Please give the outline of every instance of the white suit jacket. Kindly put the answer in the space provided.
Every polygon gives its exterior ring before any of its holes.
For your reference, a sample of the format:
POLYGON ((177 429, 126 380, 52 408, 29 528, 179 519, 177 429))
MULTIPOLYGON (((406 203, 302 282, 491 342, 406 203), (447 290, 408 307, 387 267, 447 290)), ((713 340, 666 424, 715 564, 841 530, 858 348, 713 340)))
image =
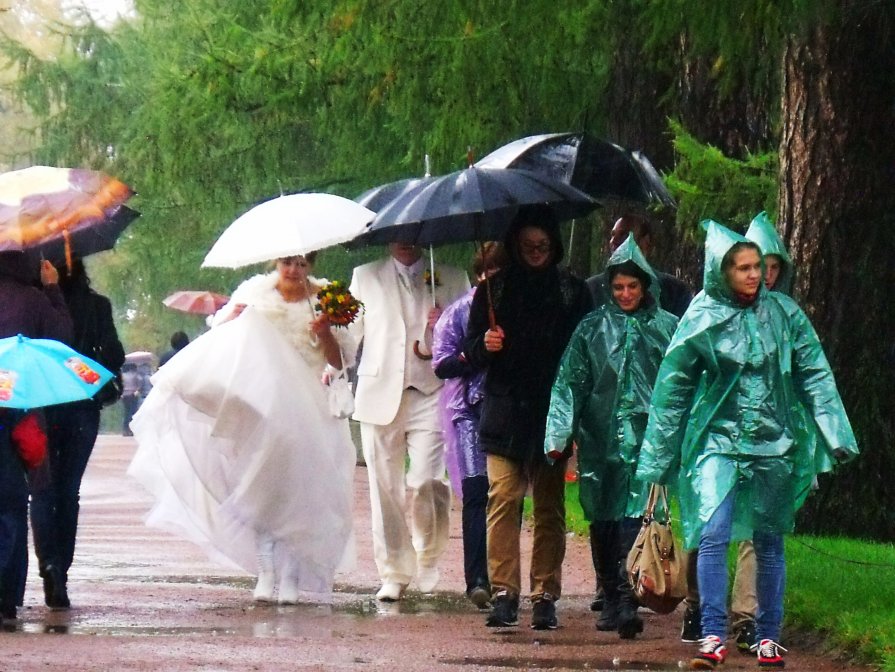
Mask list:
MULTIPOLYGON (((405 350, 413 347, 414 340, 421 340, 424 335, 408 334, 402 315, 399 281, 393 260, 390 257, 354 268, 350 292, 364 304, 363 312, 351 326, 351 334, 357 343, 363 342, 357 373, 358 378, 353 419, 358 421, 378 425, 387 425, 396 417, 405 386, 404 379, 405 350)), ((436 303, 444 308, 469 289, 469 279, 463 271, 454 267, 436 264, 436 303)), ((429 368, 423 393, 430 394, 438 390, 442 383, 429 368)), ((427 314, 430 306, 425 307, 427 314)))

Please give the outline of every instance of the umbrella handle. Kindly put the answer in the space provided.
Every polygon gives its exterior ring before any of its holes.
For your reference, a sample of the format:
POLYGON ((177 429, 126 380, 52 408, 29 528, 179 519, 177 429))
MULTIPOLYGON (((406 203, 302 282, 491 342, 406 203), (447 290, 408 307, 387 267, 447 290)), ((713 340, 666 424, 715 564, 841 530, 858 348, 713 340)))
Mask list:
POLYGON ((486 275, 485 279, 486 293, 488 305, 488 310, 489 326, 491 330, 496 330, 497 325, 490 284, 489 277, 486 275))
POLYGON ((419 359, 424 360, 431 360, 434 356, 430 353, 424 353, 420 348, 420 340, 415 340, 413 346, 413 352, 419 359))
POLYGON ((62 232, 64 243, 64 249, 67 272, 67 274, 70 278, 72 274, 73 264, 71 242, 71 234, 68 228, 64 228, 62 232))

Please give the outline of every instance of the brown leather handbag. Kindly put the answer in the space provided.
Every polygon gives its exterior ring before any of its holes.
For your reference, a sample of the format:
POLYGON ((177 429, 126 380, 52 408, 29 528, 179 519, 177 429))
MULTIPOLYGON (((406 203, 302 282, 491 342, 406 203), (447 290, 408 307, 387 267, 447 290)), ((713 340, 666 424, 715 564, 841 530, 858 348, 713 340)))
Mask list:
POLYGON ((686 554, 676 547, 673 537, 667 500, 667 488, 653 484, 650 490, 642 527, 628 555, 626 566, 629 580, 640 604, 660 614, 671 613, 687 595, 686 554), (657 520, 655 510, 661 498, 664 511, 664 521, 657 520))

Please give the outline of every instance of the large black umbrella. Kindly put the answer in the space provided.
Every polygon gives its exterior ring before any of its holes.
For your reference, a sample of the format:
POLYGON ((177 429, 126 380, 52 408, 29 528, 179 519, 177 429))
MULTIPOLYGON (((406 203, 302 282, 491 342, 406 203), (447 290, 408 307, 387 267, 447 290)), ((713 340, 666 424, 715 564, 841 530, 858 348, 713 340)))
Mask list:
POLYGON ((377 212, 397 198, 402 196, 425 180, 432 180, 431 176, 422 178, 408 178, 388 183, 370 189, 353 199, 358 203, 371 210, 377 212))
POLYGON ((638 151, 630 151, 613 143, 582 133, 556 133, 525 137, 504 145, 474 164, 481 168, 515 168, 541 173, 576 187, 599 200, 614 199, 633 201, 646 205, 657 203, 670 207, 676 207, 676 203, 648 158, 638 151))
MULTIPOLYGON (((430 245, 468 241, 501 239, 515 216, 523 208, 537 205, 549 207, 559 221, 585 215, 598 206, 598 202, 583 192, 548 176, 524 170, 471 167, 439 177, 422 178, 408 186, 405 181, 377 188, 380 192, 397 194, 378 209, 377 215, 364 232, 353 241, 353 245, 378 244, 396 242, 430 245)), ((356 200, 371 206, 373 200, 367 192, 356 200)))

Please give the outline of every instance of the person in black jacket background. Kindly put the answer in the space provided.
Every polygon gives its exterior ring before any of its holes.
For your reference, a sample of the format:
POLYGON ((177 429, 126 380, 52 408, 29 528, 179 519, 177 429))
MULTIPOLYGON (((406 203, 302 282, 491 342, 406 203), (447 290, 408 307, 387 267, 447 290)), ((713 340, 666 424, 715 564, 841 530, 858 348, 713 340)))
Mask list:
POLYGON ((512 260, 507 267, 477 289, 471 307, 465 349, 470 364, 486 370, 480 427, 480 443, 487 456, 489 487, 487 510, 487 553, 493 605, 486 624, 492 627, 516 626, 521 585, 520 550, 521 505, 528 486, 532 486, 534 535, 530 574, 533 629, 552 629, 558 627, 554 603, 561 595, 561 568, 565 551, 565 516, 564 495, 566 459, 551 465, 545 459, 543 445, 550 392, 560 358, 578 322, 591 309, 591 298, 584 282, 559 265, 564 253, 556 220, 546 206, 523 209, 510 228, 505 244, 512 260), (495 324, 490 324, 489 305, 493 305, 495 324))
MULTIPOLYGON (((0 338, 21 334, 30 338, 47 338, 70 343, 72 335, 72 322, 63 297, 58 286, 58 272, 47 260, 38 265, 28 260, 24 254, 15 252, 2 252, 0 259, 0 338)), ((25 465, 13 445, 12 430, 23 414, 9 409, 0 409, 0 615, 4 619, 16 619, 17 605, 23 604, 28 560, 27 544, 28 490, 25 465)))
MULTIPOLYGON (((53 610, 69 609, 70 604, 67 589, 67 574, 73 559, 79 509, 79 491, 81 482, 99 430, 101 405, 117 400, 120 388, 114 387, 117 381, 113 380, 93 399, 48 407, 45 412, 47 422, 48 448, 47 460, 31 474, 31 524, 40 573, 44 583, 45 603, 53 610)), ((75 259, 70 270, 64 267, 59 268, 60 285, 74 324, 73 348, 97 361, 118 376, 126 355, 115 328, 110 301, 92 289, 82 261, 75 259)))

